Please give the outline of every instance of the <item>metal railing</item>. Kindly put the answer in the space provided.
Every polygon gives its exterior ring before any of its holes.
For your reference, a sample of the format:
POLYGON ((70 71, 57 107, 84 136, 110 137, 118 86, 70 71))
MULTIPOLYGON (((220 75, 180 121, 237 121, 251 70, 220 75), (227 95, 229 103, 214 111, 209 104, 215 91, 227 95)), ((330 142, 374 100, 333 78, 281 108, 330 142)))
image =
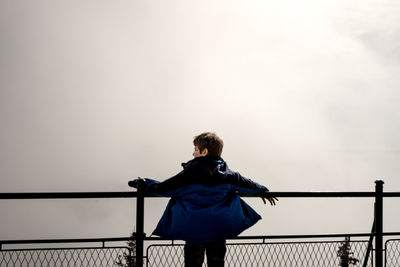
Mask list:
MULTIPOLYGON (((258 237, 261 239, 254 239, 250 242, 248 237, 240 243, 235 240, 228 240, 227 245, 227 251, 225 259, 226 266, 250 266, 254 267, 263 266, 286 267, 290 266, 301 267, 317 267, 344 266, 346 259, 343 258, 341 266, 341 258, 338 253, 344 242, 339 240, 335 241, 329 240, 322 241, 312 237, 310 241, 289 241, 283 242, 278 240, 277 242, 266 241, 266 237, 258 237)), ((148 246, 147 251, 146 266, 184 266, 183 248, 184 244, 157 244, 148 246)), ((368 246, 368 240, 349 240, 348 243, 351 254, 351 258, 361 262, 367 252, 368 246)), ((371 267, 373 261, 368 261, 366 266, 371 267)), ((207 262, 202 265, 207 267, 207 262)), ((284 237, 279 235, 279 239, 284 237)))
MULTIPOLYGON (((276 266, 317 267, 344 266, 338 253, 346 238, 348 238, 349 250, 351 257, 359 261, 359 267, 368 250, 368 235, 361 234, 347 235, 337 234, 335 235, 257 236, 243 236, 227 241, 226 266, 276 266), (302 239, 294 242, 293 239, 302 239), (284 239, 293 241, 280 241, 284 239)), ((0 252, 0 267, 18 266, 22 267, 35 266, 55 266, 59 267, 70 266, 137 266, 133 263, 129 265, 125 255, 133 256, 134 252, 127 247, 114 244, 132 240, 128 238, 109 238, 107 239, 29 240, 11 241, 3 241, 5 246, 0 252), (40 248, 21 249, 5 248, 10 245, 14 246, 18 244, 28 244, 40 248), (60 246, 61 244, 69 246, 61 248, 43 248, 43 246, 60 246)), ((159 237, 145 241, 151 243, 146 250, 145 265, 150 267, 159 266, 184 266, 183 255, 183 242, 171 241, 161 244, 159 237)), ((390 255, 390 266, 398 266, 397 262, 399 253, 396 247, 398 240, 390 240, 387 251, 390 255)), ((364 266, 373 267, 372 257, 364 266)), ((208 266, 205 262, 202 266, 208 266)))
MULTIPOLYGON (((390 241, 385 244, 385 250, 383 247, 383 236, 388 235, 400 235, 399 233, 383 233, 383 197, 400 197, 400 192, 383 192, 383 181, 375 181, 375 192, 271 192, 259 194, 241 194, 242 197, 268 197, 291 198, 375 198, 374 221, 374 225, 371 233, 361 234, 352 234, 353 237, 361 236, 370 238, 369 240, 357 241, 351 241, 355 246, 359 247, 357 257, 363 254, 363 259, 358 259, 363 263, 363 267, 369 266, 370 259, 373 259, 376 267, 382 267, 384 262, 384 250, 386 260, 389 266, 399 266, 400 251, 397 241, 390 241), (374 252, 372 257, 370 257, 370 252, 374 252), (373 240, 375 246, 372 250, 373 240)), ((319 252, 330 251, 326 255, 334 255, 333 247, 337 246, 339 241, 335 241, 335 244, 330 241, 320 242, 292 242, 286 243, 282 242, 272 243, 266 243, 264 240, 262 243, 242 244, 228 244, 227 260, 233 267, 235 263, 234 258, 240 255, 241 263, 239 264, 256 266, 249 262, 252 256, 248 256, 249 259, 245 260, 246 256, 255 253, 264 260, 259 260, 259 262, 269 261, 275 263, 275 266, 290 266, 288 262, 280 263, 279 258, 274 259, 267 255, 285 255, 286 261, 299 261, 306 260, 308 255, 313 254, 317 255, 319 252)), ((144 201, 146 197, 157 197, 144 192, 144 183, 139 181, 137 192, 94 192, 50 193, 0 193, 0 199, 74 199, 97 198, 136 198, 136 266, 143 266, 145 258, 148 266, 154 258, 152 249, 157 245, 149 246, 146 257, 144 254, 144 242, 150 241, 154 242, 164 240, 159 238, 146 237, 144 230, 144 201)), ((7 241, 0 241, 0 251, 4 253, 3 245, 10 244, 30 243, 25 240, 9 240, 7 241)), ((276 236, 277 239, 304 238, 312 237, 319 238, 323 236, 298 236, 276 236)), ((340 235, 325 235, 326 238, 342 237, 349 236, 349 234, 344 234, 340 235)), ((270 239, 275 237, 267 236, 262 237, 248 237, 248 239, 270 239)), ((314 266, 309 262, 314 262, 314 258, 308 256, 307 266, 314 266)), ((175 245, 172 242, 171 248, 176 246, 178 250, 183 245, 175 245)), ((56 255, 49 251, 42 255, 56 255)), ((35 257, 46 259, 46 256, 40 256, 38 253, 35 257)), ((32 243, 40 243, 44 240, 37 240, 32 243)), ((83 238, 75 242, 84 242, 83 238)), ((118 238, 121 240, 126 240, 130 238, 118 238)), ((10 262, 12 257, 7 256, 10 262)), ((20 256, 12 256, 17 259, 20 256)), ((67 253, 63 252, 66 255, 73 255, 67 253)), ((84 256, 92 253, 87 252, 84 256)), ((158 246, 163 248, 169 246, 158 246)), ((70 256, 72 262, 74 257, 70 256)), ((244 239, 243 237, 234 240, 244 239)), ((57 240, 60 242, 66 240, 57 240)), ((173 255, 182 255, 178 253, 173 255)))
POLYGON ((400 239, 390 239, 386 241, 385 246, 385 266, 388 267, 395 267, 400 266, 400 239))
POLYGON ((115 266, 118 259, 123 257, 124 254, 129 254, 129 250, 125 247, 104 247, 106 248, 92 247, 85 248, 79 247, 73 247, 69 248, 24 249, 2 250, 0 252, 0 266, 11 266, 25 267, 38 266, 89 266, 104 267, 115 266))
POLYGON ((116 266, 118 262, 125 263, 134 256, 132 250, 124 244, 120 245, 121 242, 130 240, 132 238, 107 238, 99 239, 70 239, 26 240, 6 240, 1 241, 2 246, 0 250, 0 267, 13 267, 50 266, 54 267, 73 266, 97 266, 101 267, 116 266), (30 248, 15 248, 15 246, 22 246, 29 245, 30 248), (12 246, 10 249, 4 246, 12 246), (111 245, 116 243, 117 241, 118 245, 111 245), (62 244, 64 247, 60 247, 62 244))

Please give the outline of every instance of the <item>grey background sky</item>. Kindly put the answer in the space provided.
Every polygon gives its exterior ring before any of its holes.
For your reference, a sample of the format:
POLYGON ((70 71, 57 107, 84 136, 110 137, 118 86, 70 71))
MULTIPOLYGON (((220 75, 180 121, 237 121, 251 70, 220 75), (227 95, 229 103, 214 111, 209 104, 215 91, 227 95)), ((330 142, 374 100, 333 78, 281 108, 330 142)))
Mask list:
MULTIPOLYGON (((214 131, 226 141, 223 157, 234 170, 277 191, 373 191, 375 179, 384 179, 386 191, 400 191, 400 143, 399 139, 400 115, 398 105, 400 98, 400 4, 396 0, 214 1, 17 1, 0 1, 0 192, 83 191, 127 191, 127 180, 140 176, 163 180, 180 171, 180 163, 192 159, 192 137, 203 131, 214 131)), ((0 239, 126 236, 133 230, 134 212, 132 200, 69 200, 7 201, 0 201, 0 239)), ((245 234, 281 234, 347 232, 369 232, 372 222, 373 200, 281 199, 277 208, 264 207, 259 199, 245 199, 265 218, 245 234)), ((146 202, 146 233, 152 231, 166 204, 166 199, 151 199, 146 202)), ((397 231, 400 219, 396 208, 399 200, 385 200, 385 231, 397 231)))

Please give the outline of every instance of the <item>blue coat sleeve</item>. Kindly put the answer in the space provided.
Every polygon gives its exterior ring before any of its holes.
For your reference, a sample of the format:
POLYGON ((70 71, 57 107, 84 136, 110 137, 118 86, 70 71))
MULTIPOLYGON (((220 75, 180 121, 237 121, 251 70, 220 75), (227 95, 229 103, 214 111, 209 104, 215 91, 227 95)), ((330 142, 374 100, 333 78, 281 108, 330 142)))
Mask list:
MULTIPOLYGON (((157 187, 162 184, 161 182, 153 179, 148 178, 144 178, 145 182, 145 188, 144 188, 146 192, 153 193, 160 196, 169 197, 171 197, 175 194, 173 193, 177 190, 172 190, 164 192, 158 192, 157 187)), ((131 187, 137 188, 137 183, 138 179, 135 179, 130 181, 129 180, 128 185, 131 187)))
POLYGON ((232 185, 232 189, 238 192, 248 194, 254 194, 258 193, 267 192, 269 191, 267 187, 264 186, 257 183, 253 182, 256 186, 257 187, 251 188, 238 186, 232 185))
POLYGON ((233 185, 233 189, 236 191, 243 193, 249 193, 249 194, 262 192, 269 191, 268 188, 241 175, 240 173, 232 171, 228 168, 226 170, 226 178, 225 178, 227 182, 233 185))

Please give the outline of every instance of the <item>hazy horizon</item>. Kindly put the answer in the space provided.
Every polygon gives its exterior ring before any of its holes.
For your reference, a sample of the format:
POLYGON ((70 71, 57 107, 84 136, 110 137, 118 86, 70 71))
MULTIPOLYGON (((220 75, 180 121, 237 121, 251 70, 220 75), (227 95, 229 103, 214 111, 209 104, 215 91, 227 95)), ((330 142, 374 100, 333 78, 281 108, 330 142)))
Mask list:
MULTIPOLYGON (((400 142, 398 136, 400 125, 399 99, 400 68, 400 4, 393 0, 345 1, 341 0, 273 1, 118 1, 75 1, 59 2, 41 0, 37 1, 1 1, 0 6, 0 147, 0 192, 17 192, 128 191, 127 181, 139 176, 163 180, 181 171, 180 163, 192 159, 192 137, 204 131, 215 131, 225 142, 223 157, 231 168, 275 191, 374 191, 374 180, 383 179, 385 191, 400 191, 400 142)), ((58 238, 112 236, 127 236, 134 228, 134 200, 0 200, 1 219, 0 239, 58 238)), ((244 234, 279 234, 347 232, 369 232, 372 224, 373 199, 282 199, 276 207, 264 206, 260 199, 246 199, 264 218, 244 234)), ((150 234, 162 213, 168 199, 148 199, 146 203, 146 232, 150 234)), ((385 231, 398 231, 397 199, 387 199, 385 203, 385 231)))

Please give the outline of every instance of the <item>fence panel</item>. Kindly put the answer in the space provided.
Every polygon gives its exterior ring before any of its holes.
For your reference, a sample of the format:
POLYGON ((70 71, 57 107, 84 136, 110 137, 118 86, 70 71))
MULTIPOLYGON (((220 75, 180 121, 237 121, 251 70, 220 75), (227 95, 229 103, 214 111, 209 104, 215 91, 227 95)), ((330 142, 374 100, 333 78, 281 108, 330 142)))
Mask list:
MULTIPOLYGON (((344 243, 340 241, 328 241, 326 242, 291 242, 269 243, 235 243, 227 244, 227 251, 225 259, 226 266, 235 267, 246 266, 259 267, 263 266, 286 267, 331 267, 335 267, 339 266, 340 260, 338 253, 339 247, 344 243)), ((172 244, 165 244, 161 245, 150 245, 147 250, 147 267, 172 266, 184 266, 184 261, 183 244, 174 245, 172 244)), ((351 257, 359 260, 358 267, 363 261, 368 245, 368 241, 351 241, 350 244, 351 257)), ((369 262, 367 266, 371 267, 373 265, 369 262)), ((208 266, 205 262, 202 266, 208 266)))
POLYGON ((400 239, 389 239, 391 240, 387 240, 385 244, 385 266, 388 267, 396 267, 400 266, 400 239))
POLYGON ((55 267, 78 266, 112 267, 117 266, 116 261, 125 254, 129 255, 129 250, 125 247, 109 247, 105 248, 68 248, 46 249, 32 249, 10 250, 0 250, 0 267, 30 267, 34 266, 37 267, 41 266, 46 267, 50 266, 55 267))

